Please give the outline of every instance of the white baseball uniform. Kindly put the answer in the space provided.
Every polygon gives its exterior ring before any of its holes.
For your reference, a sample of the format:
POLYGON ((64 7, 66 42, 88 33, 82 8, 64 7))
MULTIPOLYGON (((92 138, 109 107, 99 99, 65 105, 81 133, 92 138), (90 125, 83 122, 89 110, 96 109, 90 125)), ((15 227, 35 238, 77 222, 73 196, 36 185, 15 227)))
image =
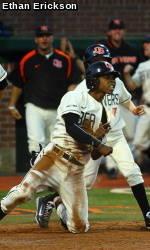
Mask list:
POLYGON ((136 87, 142 86, 142 92, 143 90, 142 99, 145 105, 145 114, 140 117, 137 125, 134 139, 133 143, 135 146, 135 147, 140 149, 141 150, 145 150, 149 148, 150 146, 150 59, 146 61, 139 64, 132 78, 136 84, 138 86, 136 87))
MULTIPOLYGON (((125 123, 121 116, 120 111, 120 104, 122 105, 131 99, 131 95, 130 94, 125 87, 122 81, 118 78, 116 78, 116 85, 114 90, 112 94, 106 94, 103 100, 103 104, 107 112, 108 120, 110 123, 111 129, 106 137, 107 139, 106 145, 113 147, 113 153, 107 157, 112 157, 116 163, 120 171, 127 180, 129 186, 133 186, 143 182, 142 175, 140 169, 136 163, 135 163, 130 149, 122 131, 122 129, 125 125, 125 123)), ((86 181, 87 188, 91 189, 91 187, 95 181, 98 171, 101 159, 94 161, 90 159, 85 168, 85 173, 84 173, 86 181)), ((87 91, 86 82, 84 79, 76 88, 76 91, 79 92, 84 90, 87 91)))
POLYGON ((4 69, 0 63, 0 82, 4 80, 6 78, 7 74, 7 73, 4 69))
POLYGON ((22 202, 31 198, 33 194, 41 185, 50 186, 59 192, 60 195, 66 210, 65 213, 66 221, 69 231, 74 233, 84 231, 86 232, 89 228, 88 215, 88 200, 84 176, 84 166, 90 158, 91 147, 89 145, 81 144, 72 138, 66 131, 64 119, 62 117, 63 115, 71 112, 80 116, 79 125, 83 124, 85 119, 89 120, 94 130, 98 128, 101 121, 102 113, 102 105, 98 102, 86 91, 69 91, 62 99, 58 110, 56 124, 52 136, 52 140, 41 152, 37 158, 34 165, 19 185, 11 189, 7 196, 1 201, 1 207, 4 213, 8 213, 18 204, 22 203, 22 202), (71 161, 64 159, 64 157, 57 153, 57 158, 54 159, 51 164, 49 162, 52 158, 56 145, 57 145, 75 156, 79 164, 72 163, 71 161), (47 164, 43 163, 44 168, 37 168, 38 164, 43 161, 41 159, 48 162, 47 164))

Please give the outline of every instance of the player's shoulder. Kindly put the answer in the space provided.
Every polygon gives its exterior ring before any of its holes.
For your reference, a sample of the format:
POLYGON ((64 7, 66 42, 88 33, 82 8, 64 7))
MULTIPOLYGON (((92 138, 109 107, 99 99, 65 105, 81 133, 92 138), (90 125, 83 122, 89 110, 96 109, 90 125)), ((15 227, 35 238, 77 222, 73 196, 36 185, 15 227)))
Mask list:
POLYGON ((78 92, 82 91, 80 92, 84 91, 87 91, 88 90, 86 84, 86 80, 84 79, 76 86, 75 91, 80 91, 78 92))
POLYGON ((116 86, 119 87, 125 86, 124 85, 124 84, 122 80, 118 77, 116 79, 116 86))
POLYGON ((21 58, 20 63, 24 63, 36 55, 37 55, 37 51, 36 50, 32 50, 28 52, 22 57, 22 60, 21 58))
POLYGON ((69 55, 62 51, 58 49, 55 49, 54 52, 57 56, 65 60, 71 60, 71 57, 69 55))
POLYGON ((139 63, 138 68, 145 68, 145 66, 150 65, 150 59, 147 60, 143 62, 139 63))
POLYGON ((75 90, 71 90, 73 91, 69 91, 62 97, 62 101, 69 101, 73 99, 79 101, 80 101, 83 95, 82 92, 79 92, 75 90))

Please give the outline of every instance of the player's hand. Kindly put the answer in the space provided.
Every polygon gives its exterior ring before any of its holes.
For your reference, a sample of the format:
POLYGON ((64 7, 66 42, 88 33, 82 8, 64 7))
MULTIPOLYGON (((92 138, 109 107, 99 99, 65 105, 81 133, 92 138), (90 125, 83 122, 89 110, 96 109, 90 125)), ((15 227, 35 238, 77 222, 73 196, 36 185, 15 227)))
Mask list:
POLYGON ((110 123, 106 123, 104 124, 100 123, 99 128, 95 131, 94 136, 97 138, 101 139, 108 133, 111 128, 110 123))
POLYGON ((134 67, 132 65, 128 64, 124 67, 123 72, 124 74, 131 73, 133 71, 134 67))
POLYGON ((8 109, 11 115, 14 119, 18 120, 22 118, 22 116, 18 110, 17 111, 16 107, 11 106, 9 107, 8 108, 8 109))
POLYGON ((108 155, 112 153, 113 151, 112 147, 107 146, 103 144, 100 144, 98 147, 98 148, 93 149, 92 153, 91 151, 91 156, 93 160, 96 160, 102 156, 106 157, 108 155))
POLYGON ((87 120, 85 119, 82 125, 82 127, 85 131, 91 135, 94 135, 93 128, 92 129, 90 120, 87 120))
POLYGON ((100 144, 98 148, 99 153, 104 156, 106 156, 112 153, 113 152, 113 148, 109 146, 103 145, 105 144, 100 144))
POLYGON ((140 116, 144 114, 145 112, 144 105, 140 105, 136 107, 135 107, 132 112, 133 112, 134 115, 140 116))

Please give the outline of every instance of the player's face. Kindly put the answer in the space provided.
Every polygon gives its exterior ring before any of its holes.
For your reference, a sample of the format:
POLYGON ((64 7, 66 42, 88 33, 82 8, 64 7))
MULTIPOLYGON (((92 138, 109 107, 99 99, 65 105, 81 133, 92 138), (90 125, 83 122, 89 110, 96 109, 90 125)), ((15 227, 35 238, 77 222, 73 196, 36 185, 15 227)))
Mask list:
POLYGON ((110 40, 118 41, 118 42, 123 40, 125 35, 125 30, 123 29, 112 29, 114 30, 110 30, 107 34, 110 40))
POLYGON ((99 78, 99 82, 98 89, 99 91, 106 94, 110 94, 112 93, 114 89, 116 84, 115 79, 116 78, 113 74, 109 74, 109 75, 100 76, 99 78))
POLYGON ((143 46, 144 50, 144 54, 145 56, 150 58, 150 43, 144 43, 143 46))
POLYGON ((51 35, 42 35, 44 36, 40 36, 35 38, 35 42, 37 45, 38 49, 45 51, 50 49, 52 46, 53 40, 53 36, 51 35))

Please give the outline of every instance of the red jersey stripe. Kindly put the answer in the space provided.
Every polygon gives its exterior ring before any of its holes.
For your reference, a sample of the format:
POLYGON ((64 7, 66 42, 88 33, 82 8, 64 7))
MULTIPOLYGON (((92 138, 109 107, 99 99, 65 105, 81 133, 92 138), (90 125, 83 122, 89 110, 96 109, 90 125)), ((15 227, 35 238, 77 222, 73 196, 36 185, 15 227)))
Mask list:
POLYGON ((22 59, 19 64, 19 68, 21 77, 22 77, 23 81, 25 81, 25 77, 24 68, 25 63, 33 56, 37 53, 36 50, 31 50, 33 51, 28 52, 22 59))

